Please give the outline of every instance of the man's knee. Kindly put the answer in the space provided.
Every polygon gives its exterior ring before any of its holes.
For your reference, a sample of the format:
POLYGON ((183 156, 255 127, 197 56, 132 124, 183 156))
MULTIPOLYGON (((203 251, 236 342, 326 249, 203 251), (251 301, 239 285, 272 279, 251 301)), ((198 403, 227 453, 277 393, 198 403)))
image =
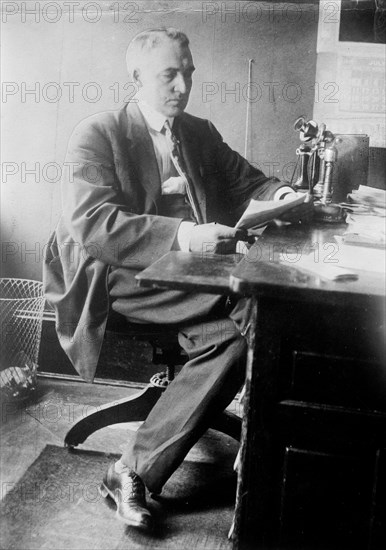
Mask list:
POLYGON ((203 345, 214 344, 220 345, 225 343, 230 342, 239 338, 239 333, 235 325, 231 319, 227 318, 217 320, 205 323, 201 325, 201 340, 203 345))

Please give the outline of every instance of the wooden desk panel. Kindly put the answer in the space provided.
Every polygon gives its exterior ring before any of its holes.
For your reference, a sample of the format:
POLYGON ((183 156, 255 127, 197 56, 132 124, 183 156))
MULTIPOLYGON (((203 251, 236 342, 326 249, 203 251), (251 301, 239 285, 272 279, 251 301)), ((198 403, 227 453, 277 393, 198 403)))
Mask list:
POLYGON ((345 316, 329 315, 333 307, 303 303, 294 304, 281 299, 259 297, 257 304, 257 322, 253 345, 254 354, 248 363, 242 450, 236 511, 235 549, 289 548, 298 550, 325 549, 331 550, 380 549, 386 547, 386 373, 381 337, 367 342, 367 331, 379 326, 380 318, 376 316, 364 328, 361 310, 345 308, 345 316))

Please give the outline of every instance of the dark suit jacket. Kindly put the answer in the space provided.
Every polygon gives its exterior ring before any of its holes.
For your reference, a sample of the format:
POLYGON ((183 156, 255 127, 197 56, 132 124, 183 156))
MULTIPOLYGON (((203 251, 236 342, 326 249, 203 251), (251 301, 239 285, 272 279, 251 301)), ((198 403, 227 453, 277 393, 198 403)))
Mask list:
MULTIPOLYGON (((134 278, 136 274, 173 248, 181 220, 157 215, 157 204, 160 198, 161 183, 152 141, 140 111, 135 104, 129 104, 120 110, 100 113, 83 120, 75 129, 70 140, 63 172, 62 188, 63 214, 47 248, 43 277, 47 299, 55 308, 57 316, 57 332, 62 346, 83 378, 91 382, 95 374, 109 310, 108 275, 111 266, 127 268, 129 274, 127 296, 132 292, 137 296, 141 289, 136 287, 134 278)), ((179 137, 187 170, 192 182, 195 202, 203 223, 215 221, 233 226, 251 197, 269 200, 282 183, 274 179, 268 179, 224 143, 220 135, 210 122, 185 113, 176 118, 174 128, 179 137)))

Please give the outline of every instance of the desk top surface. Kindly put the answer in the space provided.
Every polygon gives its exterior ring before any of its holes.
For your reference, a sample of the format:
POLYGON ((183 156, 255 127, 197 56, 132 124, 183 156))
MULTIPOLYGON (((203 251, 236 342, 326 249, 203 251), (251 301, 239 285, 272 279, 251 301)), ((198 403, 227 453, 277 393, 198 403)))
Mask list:
POLYGON ((278 262, 280 252, 298 250, 314 253, 317 261, 333 260, 337 245, 334 236, 345 231, 345 225, 318 225, 300 226, 269 227, 244 257, 238 254, 224 256, 170 252, 142 272, 137 276, 140 286, 152 286, 202 292, 251 294, 295 300, 343 302, 344 303, 356 301, 360 305, 372 302, 384 305, 385 297, 385 274, 369 271, 357 271, 359 279, 346 281, 331 281, 323 279, 316 274, 308 273, 298 269, 293 265, 284 265, 278 262))

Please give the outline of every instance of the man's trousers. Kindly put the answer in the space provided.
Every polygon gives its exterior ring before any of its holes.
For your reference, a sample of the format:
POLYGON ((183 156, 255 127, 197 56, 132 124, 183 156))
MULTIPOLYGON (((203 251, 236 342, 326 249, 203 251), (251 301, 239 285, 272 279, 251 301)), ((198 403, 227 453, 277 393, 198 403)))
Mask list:
POLYGON ((188 355, 188 360, 174 380, 167 388, 137 432, 133 441, 122 454, 121 461, 137 473, 151 492, 159 493, 167 480, 181 463, 188 452, 209 426, 212 417, 221 413, 232 400, 243 383, 245 375, 246 341, 242 335, 248 326, 250 302, 245 298, 232 302, 223 296, 177 291, 162 291, 150 289, 136 299, 124 297, 124 271, 118 268, 110 274, 109 283, 113 310, 125 316, 131 322, 169 324, 177 326, 179 343, 188 355))

